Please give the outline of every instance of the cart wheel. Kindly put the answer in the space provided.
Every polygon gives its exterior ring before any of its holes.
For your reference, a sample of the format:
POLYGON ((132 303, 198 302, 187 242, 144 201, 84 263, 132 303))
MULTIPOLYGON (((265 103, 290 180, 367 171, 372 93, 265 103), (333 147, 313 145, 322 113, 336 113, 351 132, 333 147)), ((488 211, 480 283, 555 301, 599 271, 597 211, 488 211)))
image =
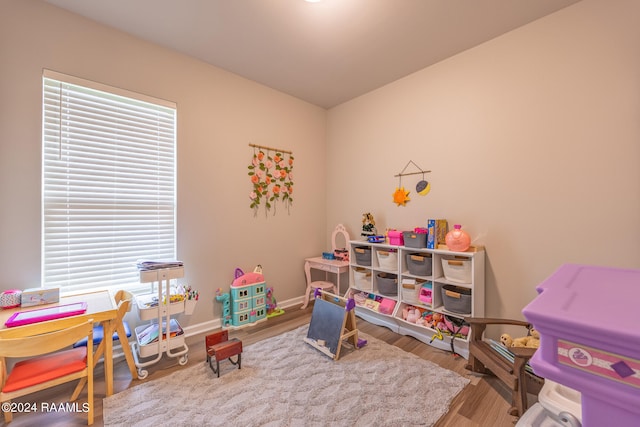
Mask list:
POLYGON ((188 361, 188 355, 186 354, 182 356, 181 356, 178 362, 180 366, 186 365, 188 361))
POLYGON ((138 379, 142 380, 146 378, 148 375, 148 370, 138 369, 138 379))

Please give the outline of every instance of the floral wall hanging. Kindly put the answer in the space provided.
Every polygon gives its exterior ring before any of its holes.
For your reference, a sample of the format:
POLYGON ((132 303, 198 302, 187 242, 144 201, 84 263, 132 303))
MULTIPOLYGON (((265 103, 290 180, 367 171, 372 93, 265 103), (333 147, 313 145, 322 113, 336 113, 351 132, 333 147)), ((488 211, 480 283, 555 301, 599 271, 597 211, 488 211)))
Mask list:
POLYGON ((249 195, 250 201, 250 208, 254 210, 256 216, 261 205, 264 206, 265 214, 273 208, 274 216, 276 212, 276 204, 280 201, 284 203, 288 212, 293 202, 292 194, 293 192, 293 173, 294 157, 291 151, 251 144, 248 144, 255 148, 251 162, 248 167, 248 173, 252 186, 252 190, 249 195))

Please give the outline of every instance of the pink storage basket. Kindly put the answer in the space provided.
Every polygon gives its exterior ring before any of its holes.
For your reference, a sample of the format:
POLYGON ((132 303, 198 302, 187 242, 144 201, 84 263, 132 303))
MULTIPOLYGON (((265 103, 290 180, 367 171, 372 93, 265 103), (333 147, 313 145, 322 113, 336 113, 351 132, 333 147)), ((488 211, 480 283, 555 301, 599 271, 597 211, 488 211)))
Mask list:
POLYGON ((427 304, 431 304, 432 302, 432 285, 428 285, 424 284, 421 288, 419 292, 419 300, 424 303, 427 304))
POLYGON ((389 239, 389 243, 392 245, 402 246, 404 243, 403 232, 395 230, 389 230, 387 234, 389 239))
POLYGON ((382 300, 379 305, 378 310, 379 312, 385 314, 390 315, 392 314, 395 307, 396 301, 386 298, 382 298, 382 300))
POLYGON ((462 326, 458 332, 459 327, 453 324, 449 318, 449 316, 445 315, 444 318, 444 322, 449 332, 456 332, 464 336, 467 336, 469 332, 469 327, 466 325, 462 326))

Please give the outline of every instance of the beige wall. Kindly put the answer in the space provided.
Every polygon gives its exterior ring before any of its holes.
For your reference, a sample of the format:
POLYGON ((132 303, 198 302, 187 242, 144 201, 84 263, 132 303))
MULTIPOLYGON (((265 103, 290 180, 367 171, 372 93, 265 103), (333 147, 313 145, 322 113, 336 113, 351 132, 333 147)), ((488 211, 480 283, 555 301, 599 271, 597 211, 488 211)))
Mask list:
POLYGON ((302 259, 326 248, 334 224, 342 221, 353 235, 359 234, 361 213, 371 211, 382 228, 406 229, 424 225, 427 217, 442 217, 464 226, 487 251, 487 315, 519 317, 521 308, 535 296, 535 286, 563 262, 572 262, 640 268, 640 120, 640 27, 640 3, 633 0, 587 0, 328 111, 323 110, 221 70, 101 26, 38 1, 0 1, 0 147, 0 288, 38 286, 40 279, 40 158, 41 72, 43 67, 170 100, 178 103, 178 256, 186 262, 187 281, 202 291, 203 301, 187 324, 219 319, 219 304, 212 301, 216 287, 227 288, 236 265, 248 270, 260 262, 280 302, 301 296, 303 288, 302 259), (296 158, 295 203, 290 215, 280 208, 275 216, 254 218, 248 207, 246 166, 250 158, 249 142, 293 149, 296 158), (419 175, 403 179, 412 199, 405 207, 395 207, 390 198, 399 180, 394 177, 410 159, 428 171, 433 190, 424 198, 413 191, 419 175))
POLYGON ((303 257, 321 253, 325 243, 325 137, 326 111, 248 80, 107 28, 39 1, 10 0, 0 2, 0 201, 0 289, 40 286, 41 75, 45 68, 173 101, 178 104, 178 255, 186 264, 185 282, 200 290, 202 300, 193 316, 182 320, 187 325, 219 319, 220 304, 214 301, 215 288, 228 289, 236 266, 250 271, 260 263, 279 301, 301 297, 304 288, 303 257), (294 203, 289 215, 281 204, 275 216, 262 213, 255 217, 249 207, 250 186, 246 170, 254 151, 248 146, 249 142, 292 150, 295 156, 294 203))
POLYGON ((640 2, 629 0, 586 0, 328 111, 327 158, 331 163, 328 175, 327 228, 339 221, 358 231, 362 212, 372 212, 381 228, 409 229, 424 225, 427 218, 441 217, 463 225, 477 244, 486 245, 486 314, 522 318, 520 311, 536 294, 534 287, 560 265, 567 262, 640 268, 640 25, 640 2), (410 159, 426 170, 433 189, 426 197, 415 194, 415 185, 421 176, 405 177, 402 182, 411 192, 411 201, 403 208, 392 203, 392 194, 399 180, 395 177, 410 159))

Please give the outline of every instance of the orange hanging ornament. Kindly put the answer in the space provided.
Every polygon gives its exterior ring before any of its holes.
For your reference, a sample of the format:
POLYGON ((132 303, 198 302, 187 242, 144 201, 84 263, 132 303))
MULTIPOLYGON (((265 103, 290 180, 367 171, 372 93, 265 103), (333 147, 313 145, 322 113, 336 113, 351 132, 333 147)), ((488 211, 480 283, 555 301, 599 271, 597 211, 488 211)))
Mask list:
POLYGON ((393 202, 397 204, 399 206, 405 206, 408 201, 410 201, 409 195, 409 191, 406 191, 404 187, 398 187, 393 194, 393 202))

